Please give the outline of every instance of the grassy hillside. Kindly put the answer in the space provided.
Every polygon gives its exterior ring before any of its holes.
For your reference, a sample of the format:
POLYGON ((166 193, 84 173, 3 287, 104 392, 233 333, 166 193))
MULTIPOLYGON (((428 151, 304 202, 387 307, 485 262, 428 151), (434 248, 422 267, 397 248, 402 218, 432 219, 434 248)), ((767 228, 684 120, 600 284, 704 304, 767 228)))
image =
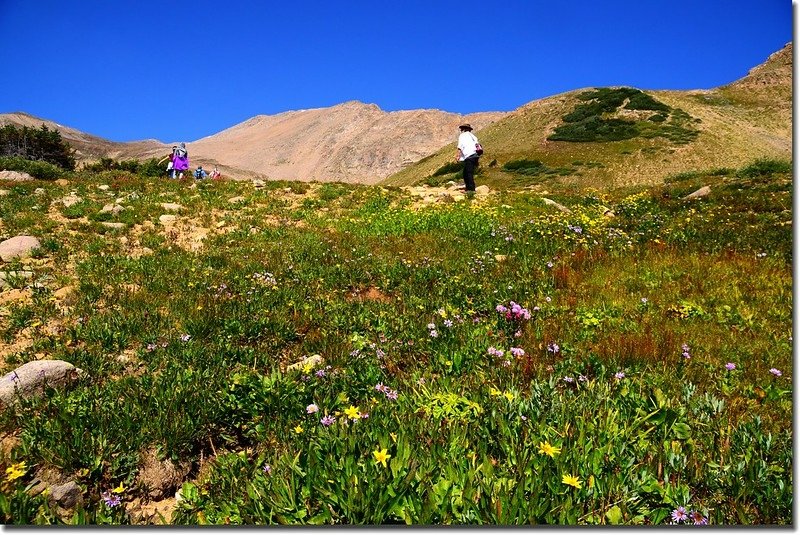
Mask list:
MULTIPOLYGON (((792 524, 792 177, 786 165, 764 161, 731 171, 684 173, 659 186, 583 191, 558 183, 550 196, 572 211, 547 206, 534 191, 511 191, 419 208, 405 189, 271 181, 261 190, 246 182, 147 180, 124 172, 78 173, 57 181, 0 183, 0 238, 29 234, 42 240, 32 258, 4 263, 0 302, 0 355, 4 374, 33 359, 63 359, 87 372, 79 381, 7 407, 0 414, 0 521, 9 524, 139 524, 167 522, 178 524, 670 524, 792 524), (50 505, 51 489, 72 481, 81 501, 62 510, 50 505), (707 183, 712 193, 691 201, 682 198, 707 183)), ((563 108, 553 99, 528 112, 539 121, 552 103, 556 122, 563 108)))
MULTIPOLYGON (((551 188, 555 182, 583 187, 604 188, 638 184, 658 184, 671 175, 698 169, 736 168, 758 158, 791 159, 792 90, 791 85, 791 45, 741 80, 714 90, 680 91, 639 91, 632 88, 587 88, 532 102, 499 121, 476 133, 485 149, 477 181, 496 188, 521 187, 551 188), (590 120, 580 122, 583 131, 594 128, 602 135, 578 136, 573 120, 582 115, 591 115, 590 120), (610 106, 604 106, 603 93, 630 93, 610 106), (520 161, 540 163, 528 166, 529 173, 508 170, 507 165, 526 170, 515 163, 520 161), (634 105, 641 100, 655 105, 634 105), (574 135, 559 135, 570 128, 574 135), (577 141, 563 141, 571 137, 577 141)), ((386 185, 408 185, 461 179, 458 173, 445 173, 455 154, 455 138, 452 144, 382 181, 386 185)))

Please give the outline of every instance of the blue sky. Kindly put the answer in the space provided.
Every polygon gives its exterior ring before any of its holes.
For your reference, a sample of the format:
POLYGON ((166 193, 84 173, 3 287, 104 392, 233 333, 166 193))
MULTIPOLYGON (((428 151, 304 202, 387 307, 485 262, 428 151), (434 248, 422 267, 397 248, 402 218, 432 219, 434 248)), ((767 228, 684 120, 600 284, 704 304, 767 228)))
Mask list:
POLYGON ((21 111, 115 141, 155 138, 165 142, 192 141, 218 132, 256 115, 330 106, 353 99, 376 104, 384 110, 435 108, 458 113, 510 111, 530 101, 588 86, 628 85, 644 89, 691 89, 716 87, 738 79, 792 39, 793 9, 790 0, 512 0, 508 1, 366 0, 263 2, 234 0, 177 2, 133 1, 0 0, 0 61, 5 79, 0 94, 0 113, 21 111))

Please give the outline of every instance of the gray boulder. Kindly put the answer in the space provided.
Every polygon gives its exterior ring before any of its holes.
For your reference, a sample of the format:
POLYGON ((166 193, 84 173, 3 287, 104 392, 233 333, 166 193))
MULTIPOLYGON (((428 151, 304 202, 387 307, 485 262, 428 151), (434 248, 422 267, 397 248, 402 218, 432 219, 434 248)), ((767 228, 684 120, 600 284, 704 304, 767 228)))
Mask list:
POLYGON ((63 386, 85 374, 82 370, 65 361, 59 360, 38 360, 29 362, 0 378, 0 402, 6 405, 10 404, 18 397, 26 398, 39 393, 47 386, 63 386))
POLYGON ((20 258, 30 256, 31 252, 41 246, 39 240, 32 236, 26 236, 24 235, 11 238, 0 243, 0 257, 4 262, 8 262, 16 258, 20 258))
POLYGON ((20 181, 30 181, 34 180, 34 177, 27 173, 22 172, 18 171, 4 170, 0 172, 0 180, 19 182, 20 181))
POLYGON ((683 200, 689 200, 698 198, 706 196, 711 192, 710 186, 703 186, 703 187, 684 197, 683 196, 683 200))

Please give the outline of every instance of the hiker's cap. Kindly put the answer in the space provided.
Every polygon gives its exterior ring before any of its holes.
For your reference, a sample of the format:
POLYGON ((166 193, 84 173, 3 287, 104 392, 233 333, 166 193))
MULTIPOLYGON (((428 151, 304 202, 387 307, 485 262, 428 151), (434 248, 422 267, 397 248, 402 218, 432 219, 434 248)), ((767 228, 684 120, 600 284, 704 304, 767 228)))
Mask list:
POLYGON ((463 131, 472 131, 473 129, 470 124, 466 123, 459 126, 459 130, 460 129, 463 131))

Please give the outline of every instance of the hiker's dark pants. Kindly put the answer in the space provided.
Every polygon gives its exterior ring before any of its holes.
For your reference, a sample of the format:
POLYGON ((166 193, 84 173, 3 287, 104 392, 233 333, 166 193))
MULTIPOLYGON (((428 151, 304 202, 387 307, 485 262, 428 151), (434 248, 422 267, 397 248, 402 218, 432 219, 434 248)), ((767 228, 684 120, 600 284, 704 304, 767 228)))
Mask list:
POLYGON ((475 155, 464 160, 463 177, 466 191, 475 191, 474 173, 476 168, 478 164, 479 157, 475 155))

